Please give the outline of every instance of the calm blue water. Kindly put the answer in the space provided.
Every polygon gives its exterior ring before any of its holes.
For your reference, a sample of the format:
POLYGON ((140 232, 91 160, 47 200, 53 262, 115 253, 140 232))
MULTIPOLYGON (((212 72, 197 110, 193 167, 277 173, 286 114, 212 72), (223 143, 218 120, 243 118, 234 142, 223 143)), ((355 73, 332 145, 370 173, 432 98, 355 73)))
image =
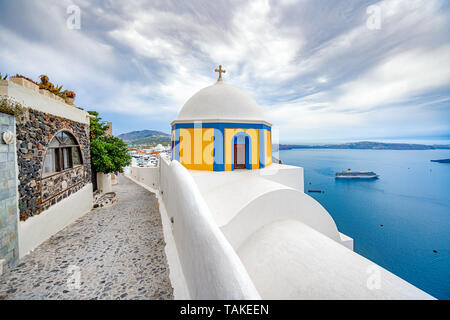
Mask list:
POLYGON ((325 193, 308 193, 325 207, 335 220, 339 230, 353 238, 355 251, 439 299, 450 299, 450 164, 431 163, 430 159, 439 159, 450 158, 450 150, 404 151, 382 150, 300 150, 280 150, 280 159, 285 163, 304 167, 305 183, 305 193, 309 189, 325 190, 325 193), (356 171, 373 171, 380 175, 380 179, 367 181, 359 180, 336 180, 334 176, 336 172, 349 168, 356 171))

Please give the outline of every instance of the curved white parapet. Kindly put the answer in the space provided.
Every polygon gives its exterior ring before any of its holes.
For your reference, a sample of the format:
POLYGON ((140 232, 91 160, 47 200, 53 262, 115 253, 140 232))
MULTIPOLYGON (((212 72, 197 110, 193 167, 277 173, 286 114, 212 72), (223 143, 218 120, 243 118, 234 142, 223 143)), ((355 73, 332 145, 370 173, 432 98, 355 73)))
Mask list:
POLYGON ((433 297, 365 258, 339 244, 308 226, 296 220, 283 220, 266 225, 255 233, 238 249, 238 253, 257 289, 263 299, 433 299, 433 297))
POLYGON ((235 175, 222 180, 222 184, 211 187, 209 191, 204 188, 203 196, 210 209, 217 224, 233 247, 237 248, 253 233, 265 225, 279 220, 290 219, 301 221, 334 240, 340 242, 342 241, 335 223, 331 216, 316 200, 302 192, 274 181, 269 180, 257 175, 235 175))
POLYGON ((215 223, 208 208, 197 187, 194 180, 187 170, 177 161, 169 162, 161 157, 160 168, 161 172, 160 191, 168 214, 173 221, 172 229, 184 275, 191 299, 261 299, 242 263, 236 253, 215 223))
POLYGON ((282 188, 263 193, 243 207, 229 223, 221 228, 223 232, 234 248, 236 249, 249 237, 259 229, 276 221, 288 219, 299 221, 309 226, 333 240, 341 243, 341 237, 334 221, 327 211, 315 200, 309 196, 299 191, 287 188, 282 188))

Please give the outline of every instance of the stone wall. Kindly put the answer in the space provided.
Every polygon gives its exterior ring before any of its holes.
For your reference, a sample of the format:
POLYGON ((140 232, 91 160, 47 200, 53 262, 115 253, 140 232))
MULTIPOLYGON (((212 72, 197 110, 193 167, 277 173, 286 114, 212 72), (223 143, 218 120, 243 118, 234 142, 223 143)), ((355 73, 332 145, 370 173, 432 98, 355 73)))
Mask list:
POLYGON ((28 108, 23 114, 19 115, 16 123, 17 139, 17 154, 19 170, 19 198, 20 218, 23 222, 29 217, 38 214, 80 189, 91 181, 91 173, 89 139, 89 125, 70 120, 28 108), (84 165, 64 171, 43 179, 42 173, 45 154, 48 145, 54 136, 61 130, 69 131, 74 135, 80 145, 84 165))
POLYGON ((86 181, 85 176, 86 174, 84 166, 79 166, 72 169, 46 177, 41 179, 40 187, 41 193, 41 207, 45 210, 52 205, 69 196, 80 189, 84 186, 86 181))
MULTIPOLYGON (((18 251, 17 222, 17 179, 15 157, 15 143, 7 144, 0 138, 0 260, 3 259, 6 263, 5 268, 13 265, 17 261, 19 253, 18 251)), ((0 135, 8 131, 14 133, 14 116, 2 113, 0 113, 0 135)))
POLYGON ((112 129, 112 122, 107 122, 108 127, 106 131, 105 130, 105 135, 108 136, 113 136, 112 129))

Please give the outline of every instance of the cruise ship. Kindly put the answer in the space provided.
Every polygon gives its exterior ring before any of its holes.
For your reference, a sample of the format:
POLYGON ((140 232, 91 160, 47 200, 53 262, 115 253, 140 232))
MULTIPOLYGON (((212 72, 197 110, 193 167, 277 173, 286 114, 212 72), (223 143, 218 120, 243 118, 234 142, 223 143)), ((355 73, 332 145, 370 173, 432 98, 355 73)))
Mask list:
POLYGON ((376 173, 372 172, 365 172, 355 171, 351 171, 351 169, 346 170, 348 171, 343 171, 336 173, 336 179, 373 179, 378 178, 378 175, 376 173))

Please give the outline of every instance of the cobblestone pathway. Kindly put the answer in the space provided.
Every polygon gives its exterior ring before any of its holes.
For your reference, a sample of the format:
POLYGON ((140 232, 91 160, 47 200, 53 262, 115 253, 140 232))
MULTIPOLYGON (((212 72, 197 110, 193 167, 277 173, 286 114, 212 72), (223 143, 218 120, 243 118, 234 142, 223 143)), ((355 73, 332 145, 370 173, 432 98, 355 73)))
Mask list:
POLYGON ((119 201, 113 206, 92 211, 46 241, 19 262, 17 266, 0 276, 0 299, 173 299, 173 292, 169 278, 169 271, 164 250, 165 245, 157 198, 153 194, 124 177, 119 177, 119 184, 113 187, 119 201), (80 281, 78 290, 76 286, 78 274, 80 281))

